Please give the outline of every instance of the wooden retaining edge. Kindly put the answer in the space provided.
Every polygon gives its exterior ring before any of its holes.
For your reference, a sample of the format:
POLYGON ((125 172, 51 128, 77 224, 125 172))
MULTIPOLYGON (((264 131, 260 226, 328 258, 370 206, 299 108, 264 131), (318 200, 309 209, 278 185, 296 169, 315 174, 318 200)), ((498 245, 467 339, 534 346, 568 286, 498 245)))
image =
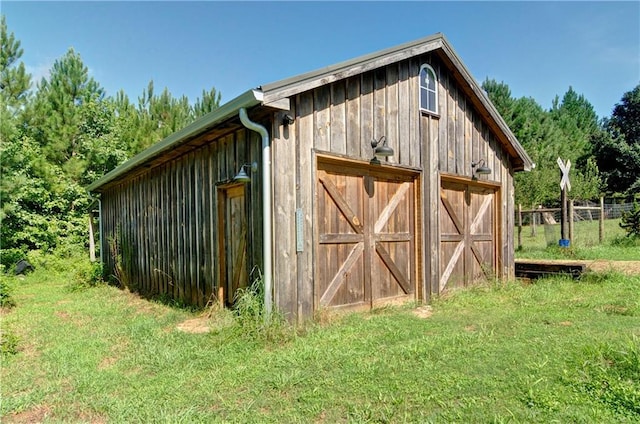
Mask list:
POLYGON ((586 262, 580 261, 550 260, 515 259, 515 276, 519 278, 525 278, 534 279, 549 276, 566 274, 571 276, 576 280, 587 270, 587 266, 586 262))

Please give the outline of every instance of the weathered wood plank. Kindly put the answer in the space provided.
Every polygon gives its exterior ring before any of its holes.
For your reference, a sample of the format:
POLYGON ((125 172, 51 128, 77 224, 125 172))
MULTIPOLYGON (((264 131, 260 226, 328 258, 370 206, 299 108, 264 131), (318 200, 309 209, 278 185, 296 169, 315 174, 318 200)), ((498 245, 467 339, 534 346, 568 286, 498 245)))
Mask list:
POLYGON ((396 150, 394 155, 388 158, 387 162, 394 163, 408 163, 407 159, 409 148, 408 144, 409 140, 400 138, 399 123, 399 118, 398 77, 399 72, 397 63, 386 66, 386 136, 390 145, 394 146, 396 150))
POLYGON ((361 234, 363 231, 363 224, 358 216, 345 201, 339 190, 324 171, 318 172, 318 179, 324 187, 326 191, 331 197, 332 199, 354 231, 361 234))
POLYGON ((184 174, 184 161, 181 159, 177 165, 176 191, 177 211, 177 224, 178 228, 177 235, 178 246, 177 259, 177 269, 178 277, 176 282, 178 291, 178 299, 187 301, 186 290, 186 277, 185 260, 187 259, 185 241, 185 222, 186 218, 185 211, 186 206, 184 196, 185 191, 184 174))
POLYGON ((319 243, 322 244, 344 244, 342 243, 351 244, 361 242, 363 238, 361 234, 356 234, 334 233, 324 233, 319 235, 319 243))
MULTIPOLYGON (((296 196, 297 207, 301 209, 303 217, 302 221, 303 251, 297 253, 297 316, 299 320, 312 315, 314 307, 313 276, 314 266, 314 251, 313 198, 315 187, 314 179, 315 167, 312 150, 314 141, 313 136, 314 132, 313 113, 313 96, 311 92, 306 92, 298 96, 296 103, 297 124, 296 128, 297 168, 296 173, 297 177, 296 196)), ((355 156, 360 151, 358 147, 355 156)))
MULTIPOLYGON (((252 260, 251 271, 256 266, 261 272, 264 268, 262 255, 263 237, 263 225, 262 221, 263 213, 262 204, 263 206, 262 193, 262 178, 257 178, 249 184, 251 192, 250 197, 249 221, 251 224, 249 241, 250 245, 252 260)), ((262 156, 262 145, 261 138, 256 132, 245 130, 245 138, 249 144, 251 161, 259 164, 259 173, 263 169, 262 156)))
POLYGON ((427 295, 427 298, 440 292, 439 278, 440 274, 440 264, 439 260, 440 254, 440 190, 441 184, 438 170, 439 166, 438 159, 438 149, 440 142, 439 137, 440 135, 438 121, 431 117, 424 117, 422 121, 425 127, 424 133, 427 139, 423 143, 426 147, 428 160, 427 164, 426 173, 428 181, 426 187, 427 193, 423 196, 429 201, 430 209, 425 208, 425 215, 424 220, 427 224, 428 237, 429 241, 427 249, 429 259, 428 264, 428 269, 430 273, 430 291, 427 295))
POLYGON ((413 293, 413 288, 410 281, 398 267, 387 250, 380 244, 376 243, 375 249, 379 256, 382 260, 387 268, 391 271, 391 273, 401 287, 405 294, 413 293))
POLYGON ((444 69, 442 67, 438 79, 442 87, 442 88, 439 92, 438 100, 439 104, 440 118, 439 122, 432 122, 432 125, 435 125, 435 130, 438 131, 438 150, 439 170, 441 171, 448 172, 448 138, 449 100, 449 84, 448 77, 444 69))
POLYGON ((455 158, 455 173, 461 175, 468 175, 468 171, 467 168, 471 168, 467 161, 466 163, 467 140, 465 132, 466 119, 465 118, 465 100, 463 94, 459 92, 456 98, 455 135, 456 139, 455 158))
POLYGON ((198 306, 204 306, 203 299, 204 299, 203 280, 203 262, 202 218, 202 207, 203 203, 202 192, 203 189, 202 184, 202 169, 203 151, 201 150, 194 155, 194 161, 193 186, 194 190, 193 197, 194 205, 193 241, 195 253, 191 260, 195 260, 195 298, 198 306))
POLYGON ((170 293, 174 299, 180 299, 179 284, 180 274, 178 258, 180 253, 179 244, 179 227, 180 223, 178 215, 179 205, 178 192, 179 186, 177 162, 172 162, 170 166, 170 191, 169 195, 170 213, 170 251, 170 261, 171 289, 170 293))
POLYGON ((386 89, 386 72, 384 68, 374 71, 374 85, 373 100, 374 104, 373 127, 373 137, 377 140, 386 135, 387 127, 386 89))
POLYGON ((373 89, 373 72, 368 72, 370 73, 363 74, 361 80, 361 111, 360 115, 361 131, 360 158, 361 157, 366 160, 370 159, 372 155, 371 141, 374 137, 374 129, 373 124, 374 118, 373 89))
POLYGON ((363 243, 358 243, 352 247, 346 259, 335 275, 320 299, 320 305, 325 306, 329 305, 338 291, 347 273, 361 256, 364 249, 363 243))
POLYGON ((515 276, 517 277, 533 279, 561 274, 567 274, 577 279, 585 272, 587 268, 586 263, 579 261, 538 260, 515 259, 515 276))
POLYGON ((314 106, 315 126, 314 135, 315 147, 320 150, 326 151, 330 151, 330 140, 331 134, 330 130, 331 122, 330 107, 331 91, 329 86, 323 86, 314 90, 314 106))
POLYGON ((361 113, 360 106, 360 76, 346 80, 347 87, 346 112, 346 154, 351 157, 358 158, 360 157, 361 144, 361 130, 360 117, 361 113))
POLYGON ((409 145, 410 149, 409 154, 409 165, 415 167, 425 168, 422 158, 426 158, 426 153, 421 138, 421 122, 420 113, 416 113, 416 109, 419 109, 419 74, 420 62, 416 57, 408 61, 407 76, 407 84, 408 94, 404 102, 407 111, 400 113, 407 113, 408 117, 408 127, 409 145))
POLYGON ((346 90, 344 81, 339 81, 331 85, 331 93, 330 124, 331 132, 330 139, 331 151, 340 154, 345 154, 347 150, 346 145, 346 129, 345 125, 346 119, 346 107, 345 103, 346 99, 346 90))
POLYGON ((412 185, 411 183, 407 182, 401 184, 392 196, 390 200, 389 198, 385 203, 384 209, 382 211, 378 216, 374 226, 375 233, 380 233, 389 220, 389 219, 396 210, 401 201, 405 200, 405 197, 412 185))
POLYGON ((455 157, 457 152, 458 142, 456 131, 457 99, 458 94, 453 80, 449 78, 448 82, 447 99, 447 114, 445 118, 446 120, 445 124, 447 128, 447 156, 446 171, 452 173, 456 173, 455 164, 455 157))
POLYGON ((410 119, 417 115, 412 112, 416 109, 411 109, 411 98, 409 72, 409 61, 404 61, 398 64, 398 80, 397 84, 398 90, 398 143, 401 147, 398 162, 406 165, 413 166, 415 162, 412 157, 412 152, 416 149, 411 144, 412 140, 411 135, 412 128, 410 119))
MULTIPOLYGON (((272 131, 280 136, 273 140, 273 167, 275 184, 273 188, 275 209, 274 214, 274 255, 277 259, 274 264, 274 281, 278 282, 275 288, 275 299, 279 310, 289 318, 295 317, 297 310, 297 275, 295 218, 296 200, 296 166, 292 165, 296 163, 296 122, 285 128, 276 119, 274 125, 280 127, 272 131)), ((295 117, 295 104, 292 104, 290 112, 295 117)), ((333 149, 333 142, 339 139, 331 136, 333 149)), ((344 115, 341 120, 344 122, 344 115)), ((332 121, 332 131, 334 130, 332 121)), ((332 108, 332 117, 334 112, 332 108)))

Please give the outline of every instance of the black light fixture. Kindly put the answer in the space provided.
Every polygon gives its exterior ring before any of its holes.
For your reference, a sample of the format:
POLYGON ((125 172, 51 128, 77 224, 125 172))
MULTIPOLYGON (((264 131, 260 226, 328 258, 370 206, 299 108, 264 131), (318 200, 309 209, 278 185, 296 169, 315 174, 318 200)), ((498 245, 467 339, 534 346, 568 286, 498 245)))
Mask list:
POLYGON ((387 145, 387 141, 385 136, 383 136, 378 140, 372 139, 371 144, 373 150, 374 156, 385 157, 389 157, 394 155, 394 150, 387 145))
POLYGON ((285 127, 286 126, 293 124, 295 122, 295 118, 292 115, 288 114, 284 114, 283 116, 282 123, 285 127))
POLYGON ((243 164, 240 168, 239 172, 237 174, 232 180, 236 182, 247 183, 251 181, 251 176, 247 173, 246 169, 248 168, 253 172, 257 172, 258 166, 256 162, 252 162, 254 163, 249 163, 243 164))
POLYGON ((484 175, 492 173, 491 168, 490 168, 486 166, 485 161, 484 159, 480 159, 479 161, 471 163, 473 177, 476 177, 478 175, 484 175))

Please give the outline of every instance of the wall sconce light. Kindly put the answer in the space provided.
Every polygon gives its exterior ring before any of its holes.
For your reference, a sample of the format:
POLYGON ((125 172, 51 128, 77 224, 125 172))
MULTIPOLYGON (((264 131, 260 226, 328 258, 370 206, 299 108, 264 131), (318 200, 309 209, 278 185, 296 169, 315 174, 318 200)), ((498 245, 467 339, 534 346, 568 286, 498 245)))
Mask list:
POLYGON ((471 163, 473 178, 477 178, 477 175, 484 175, 492 173, 491 168, 490 168, 486 166, 485 161, 484 159, 480 159, 479 161, 471 163))
POLYGON ((293 124, 295 122, 295 118, 292 115, 288 114, 284 114, 282 121, 282 123, 285 127, 286 126, 293 124))
POLYGON ((257 172, 258 166, 257 161, 252 163, 247 163, 242 165, 238 173, 232 180, 236 182, 247 183, 251 181, 251 176, 245 171, 248 167, 253 173, 257 172))
POLYGON ((372 162, 380 163, 377 157, 389 157, 394 155, 394 150, 387 145, 387 141, 385 136, 383 136, 378 140, 372 139, 371 144, 373 150, 374 156, 372 162))

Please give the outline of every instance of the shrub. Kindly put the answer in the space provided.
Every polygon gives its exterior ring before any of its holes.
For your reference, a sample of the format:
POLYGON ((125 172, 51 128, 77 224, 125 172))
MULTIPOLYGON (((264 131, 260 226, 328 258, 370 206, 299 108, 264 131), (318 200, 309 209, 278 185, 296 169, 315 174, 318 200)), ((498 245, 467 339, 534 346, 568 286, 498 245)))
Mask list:
POLYGON ((627 236, 636 238, 640 236, 640 204, 634 201, 634 205, 632 210, 628 212, 623 212, 620 226, 627 232, 627 236))
POLYGON ((0 353, 2 356, 9 355, 15 355, 18 351, 18 344, 19 340, 18 336, 13 333, 5 328, 0 329, 0 353))
POLYGON ((25 253, 22 249, 14 248, 10 248, 8 249, 0 249, 0 263, 4 268, 7 272, 12 272, 16 263, 25 257, 25 253))
POLYGON ((12 297, 11 293, 11 289, 9 285, 4 276, 0 276, 0 307, 5 308, 11 308, 15 306, 15 302, 12 297))

